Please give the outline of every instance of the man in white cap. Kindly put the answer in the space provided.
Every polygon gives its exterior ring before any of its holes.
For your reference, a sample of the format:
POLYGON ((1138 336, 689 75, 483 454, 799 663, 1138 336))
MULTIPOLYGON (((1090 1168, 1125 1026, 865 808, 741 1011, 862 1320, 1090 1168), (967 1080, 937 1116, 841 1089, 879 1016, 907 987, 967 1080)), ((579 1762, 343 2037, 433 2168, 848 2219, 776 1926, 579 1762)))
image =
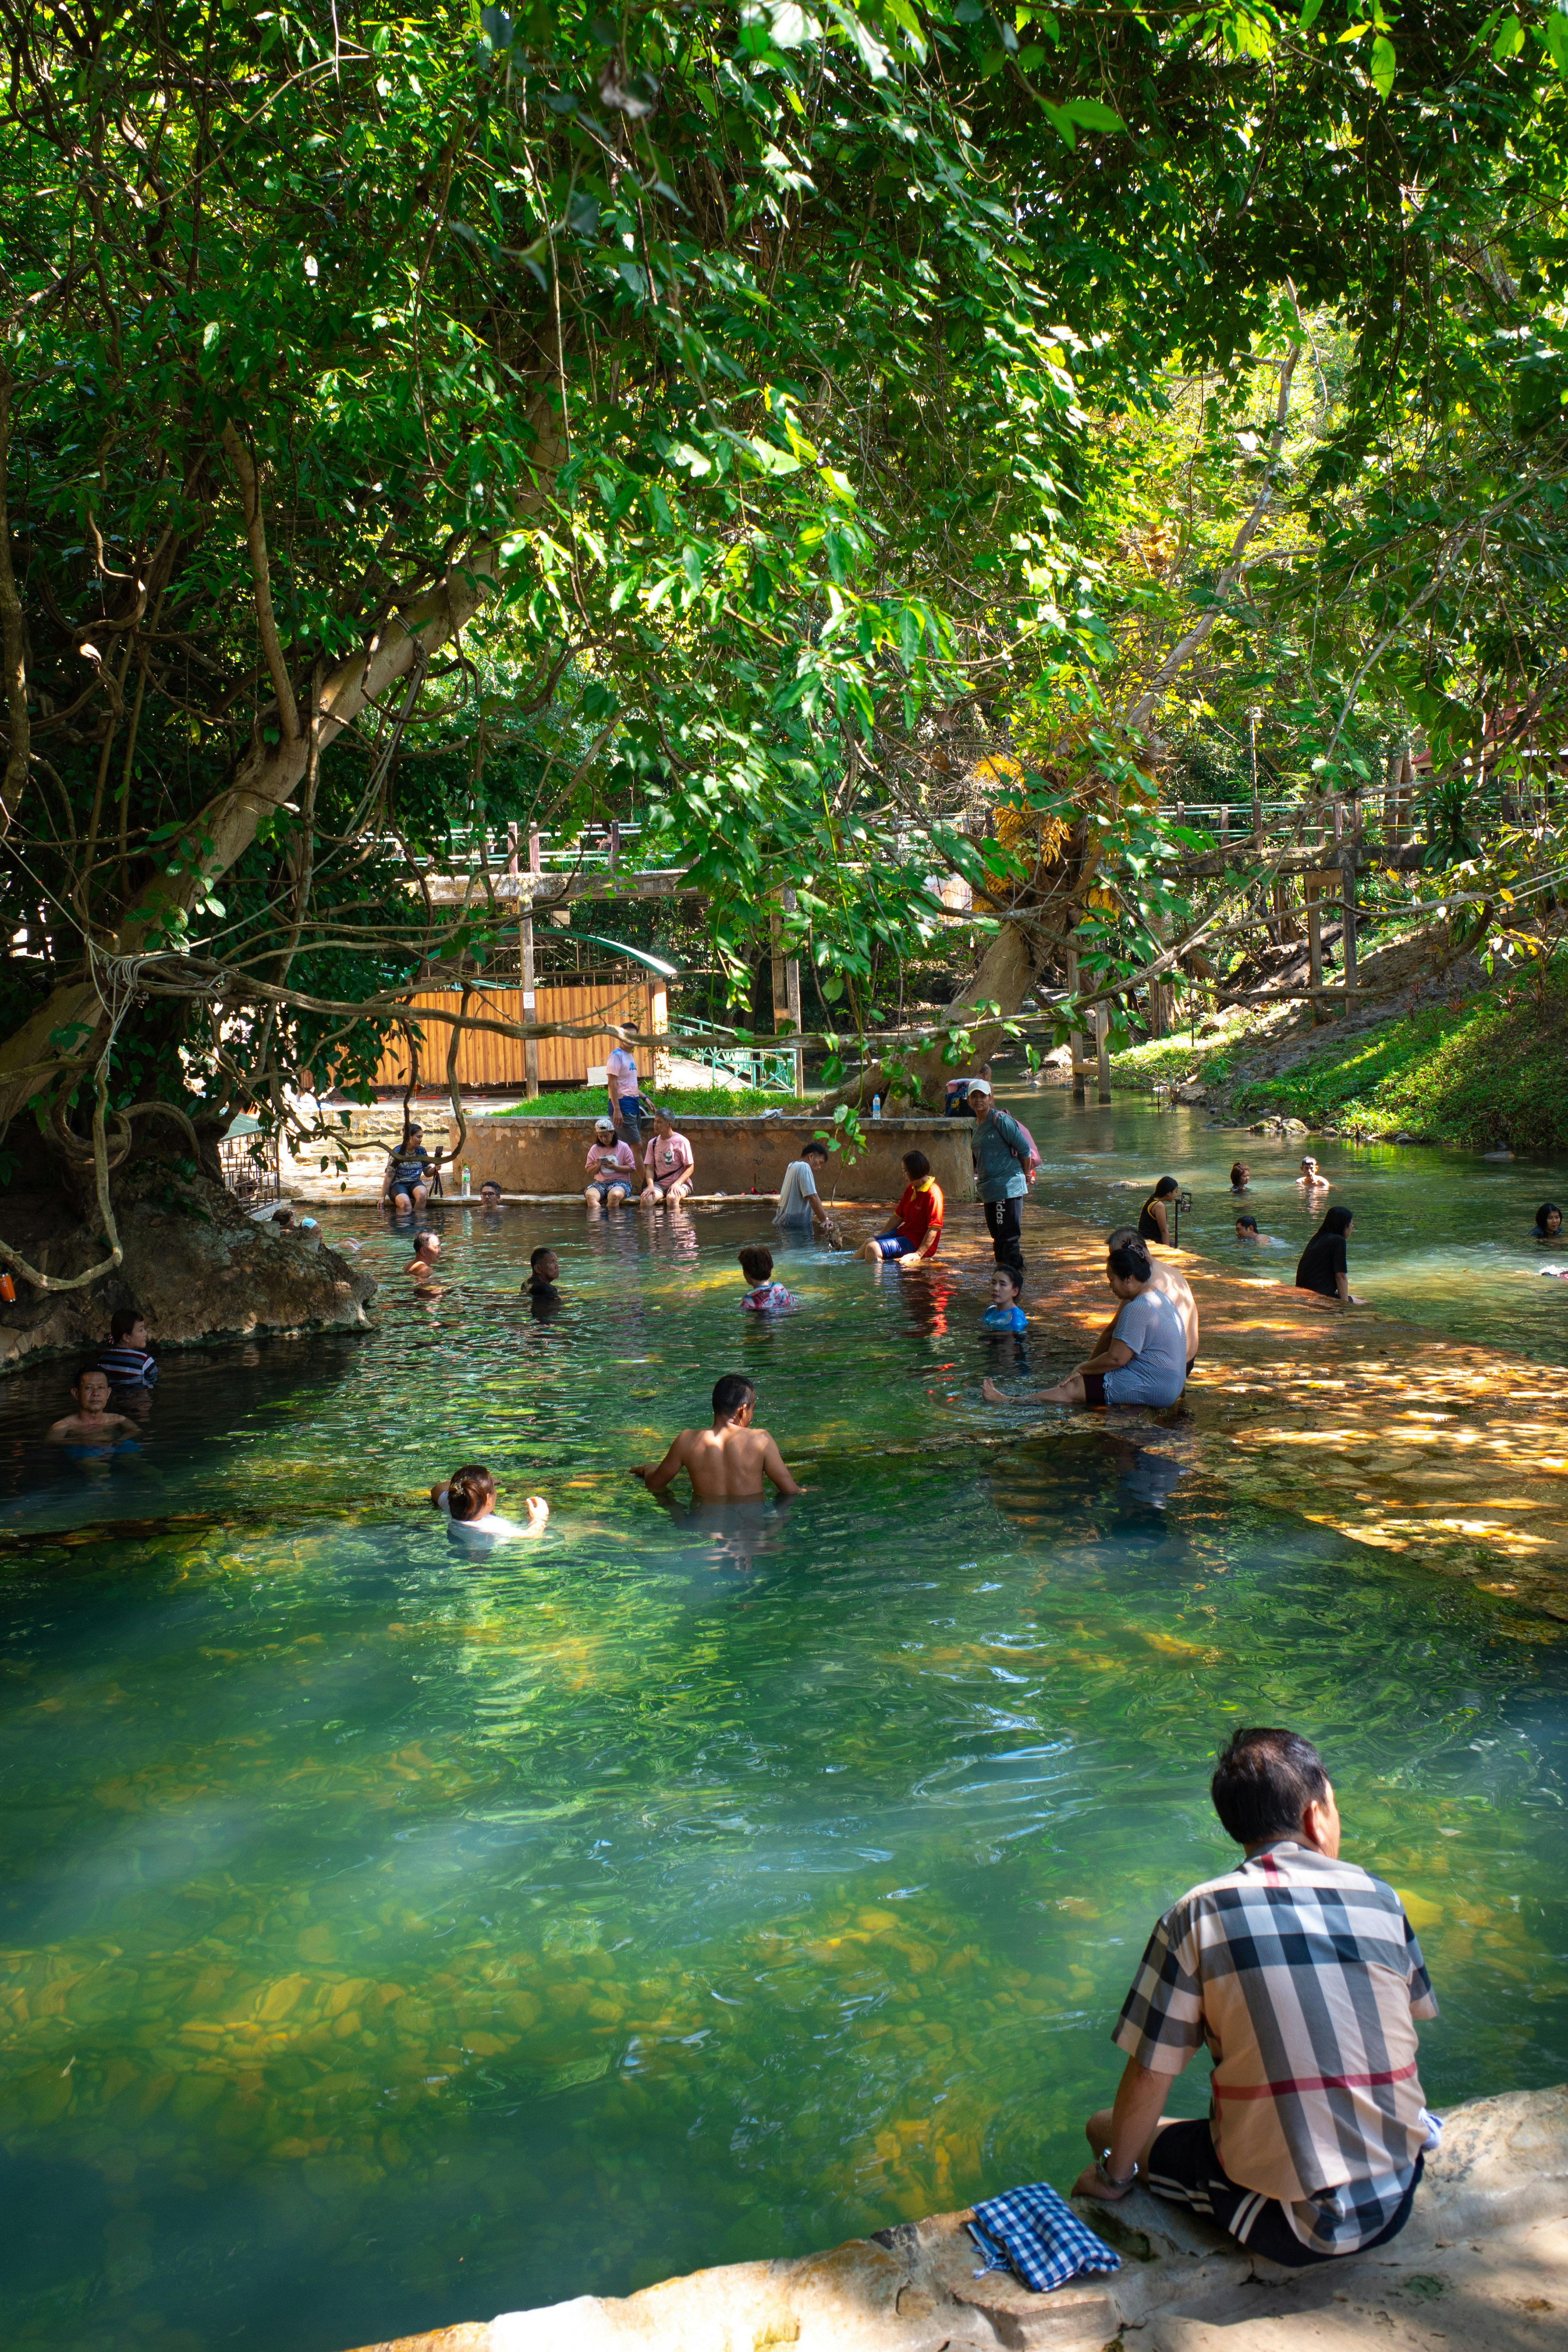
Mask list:
POLYGON ((624 1203, 631 1194, 636 1169, 636 1157, 630 1143, 623 1138, 617 1139, 613 1120, 606 1115, 596 1119, 595 1139, 589 1149, 585 1164, 588 1179, 584 1197, 592 1213, 598 1213, 605 1208, 624 1203))
POLYGON ((1021 1213, 1031 1154, 1028 1138, 1016 1121, 996 1105, 989 1079, 977 1075, 969 1081, 968 1101, 974 1121, 972 1147, 976 1188, 993 1242, 995 1264, 1014 1271, 1022 1282, 1025 1271, 1021 1237, 1021 1213))

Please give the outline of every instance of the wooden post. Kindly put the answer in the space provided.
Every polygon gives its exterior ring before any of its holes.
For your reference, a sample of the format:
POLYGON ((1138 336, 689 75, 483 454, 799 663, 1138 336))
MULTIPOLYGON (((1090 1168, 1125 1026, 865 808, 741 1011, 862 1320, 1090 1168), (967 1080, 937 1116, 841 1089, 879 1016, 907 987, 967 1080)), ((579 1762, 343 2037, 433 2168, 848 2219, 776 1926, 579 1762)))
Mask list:
POLYGON ((1357 982, 1357 882, 1360 826, 1360 801, 1352 801, 1352 822, 1348 827, 1342 827, 1341 804, 1336 802, 1336 835, 1342 842, 1340 861, 1342 896, 1343 943, 1343 977, 1347 998, 1355 992, 1357 982))
POLYGON ((1109 1006, 1102 1001, 1095 1008, 1098 1070, 1098 1099, 1100 1104, 1109 1104, 1111 1100, 1110 1034, 1110 1023, 1109 1006))
MULTIPOLYGON (((800 961, 798 958, 790 958, 786 964, 786 997, 789 1021, 795 1034, 799 1034, 802 1024, 800 961)), ((797 1045, 794 1050, 795 1095, 797 1099, 804 1098, 804 1050, 797 1045)))
POLYGON ((1253 837, 1255 849, 1261 850, 1263 835, 1261 802, 1258 784, 1257 746, 1257 723, 1258 713, 1255 709, 1248 712, 1248 728, 1253 837))
MULTIPOLYGON (((541 846, 538 828, 531 824, 529 834, 529 883, 520 885, 526 897, 520 899, 519 929, 521 974, 521 1008, 524 1023, 532 1023, 536 1017, 536 1004, 532 879, 541 874, 541 846)), ((531 1035, 524 1043, 525 1096, 530 1100, 537 1100, 540 1095, 538 1040, 531 1035)))
MULTIPOLYGON (((1083 1070, 1086 1040, 1082 1033, 1075 1028, 1070 1030, 1068 1040, 1072 1078, 1072 1099, 1075 1105, 1087 1103, 1087 1083, 1083 1070)), ((1067 951, 1067 986, 1069 1001, 1076 996, 1079 983, 1078 961, 1076 953, 1069 947, 1067 951)))
MULTIPOLYGON (((1309 986, 1315 990, 1322 986, 1321 923, 1320 908, 1322 877, 1320 872, 1310 872, 1302 877, 1306 899, 1309 953, 1309 986)), ((1316 1020, 1318 1008, 1314 998, 1313 1012, 1316 1020)))
POLYGON ((1383 837, 1385 847, 1398 844, 1399 793, 1398 789, 1404 757, 1402 745, 1393 745, 1389 750, 1385 761, 1383 797, 1383 837))
POLYGON ((669 1055, 667 1041, 661 1048, 658 1040, 668 1040, 668 1000, 667 981, 661 976, 650 975, 649 988, 650 1006, 650 1026, 654 1042, 650 1049, 652 1064, 652 1081, 655 1087, 661 1089, 669 1084, 669 1055))
POLYGON ((773 1012, 775 1034, 784 1031, 789 1026, 781 907, 776 901, 770 909, 770 929, 773 1012))

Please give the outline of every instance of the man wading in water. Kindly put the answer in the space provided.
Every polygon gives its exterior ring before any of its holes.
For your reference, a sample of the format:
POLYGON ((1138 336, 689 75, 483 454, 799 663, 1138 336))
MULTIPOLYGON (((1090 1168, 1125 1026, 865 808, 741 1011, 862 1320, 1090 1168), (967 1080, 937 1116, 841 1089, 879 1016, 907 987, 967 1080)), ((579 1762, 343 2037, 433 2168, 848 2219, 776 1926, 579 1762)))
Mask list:
POLYGON ((756 1394, 754 1383, 743 1376, 731 1373, 719 1379, 712 1391, 712 1423, 710 1430, 682 1430, 659 1464, 635 1465, 632 1472, 657 1496, 664 1494, 683 1468, 689 1475, 694 1497, 700 1501, 736 1501, 761 1498, 765 1476, 784 1497, 803 1492, 784 1465, 773 1438, 766 1430, 752 1427, 756 1394))

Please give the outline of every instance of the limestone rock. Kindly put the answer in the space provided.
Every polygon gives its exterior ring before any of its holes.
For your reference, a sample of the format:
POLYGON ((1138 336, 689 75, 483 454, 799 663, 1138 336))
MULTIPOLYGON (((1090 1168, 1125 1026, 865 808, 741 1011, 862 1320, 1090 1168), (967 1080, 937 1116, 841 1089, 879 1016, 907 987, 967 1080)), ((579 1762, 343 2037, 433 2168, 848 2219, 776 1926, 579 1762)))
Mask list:
MULTIPOLYGON (((113 1308, 133 1303, 145 1312, 153 1351, 198 1340, 307 1329, 365 1328, 365 1305, 377 1287, 372 1275, 307 1236, 292 1235, 250 1218, 223 1187, 201 1178, 191 1181, 167 1180, 115 1207, 124 1256, 121 1267, 82 1290, 39 1293, 19 1279, 16 1305, 0 1307, 0 1369, 7 1370, 44 1353, 88 1350, 102 1343, 113 1308)), ((56 1219, 57 1233, 31 1244, 25 1218, 11 1220, 6 1231, 42 1270, 59 1275, 93 1264, 102 1252, 91 1235, 56 1219)))
POLYGON ((586 2296, 363 2352, 1102 2352, 1114 2342, 1139 2352, 1568 2352, 1568 2087, 1489 2098, 1451 2112, 1405 2232, 1382 2251, 1295 2273, 1250 2257, 1220 2230, 1138 2190, 1114 2210, 1084 2202, 1083 2216, 1123 2257, 1120 2272, 1037 2296, 1004 2272, 984 2274, 962 2212, 901 2225, 817 2255, 725 2266, 664 2282, 622 2300, 586 2296))

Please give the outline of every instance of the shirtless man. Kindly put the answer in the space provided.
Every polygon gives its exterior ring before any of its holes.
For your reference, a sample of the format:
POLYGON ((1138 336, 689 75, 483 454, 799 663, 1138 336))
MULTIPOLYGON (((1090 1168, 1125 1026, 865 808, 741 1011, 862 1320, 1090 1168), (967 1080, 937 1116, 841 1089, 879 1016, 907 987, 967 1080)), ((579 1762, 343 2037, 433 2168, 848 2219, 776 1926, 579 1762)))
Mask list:
MULTIPOLYGON (((1187 1348, 1187 1370, 1189 1377, 1196 1360, 1200 1342, 1199 1316, 1193 1292, 1182 1274, 1165 1262, 1152 1262, 1150 1287, 1168 1297, 1183 1320, 1187 1348)), ((1107 1251, 1124 1246, 1141 1247, 1135 1227, 1126 1226, 1115 1229, 1108 1237, 1107 1251)), ((1115 1317, 1097 1342, 1097 1352, 1107 1345, 1114 1327, 1115 1317)))
POLYGON ((1331 1189, 1330 1181, 1322 1175, 1315 1157, 1307 1154, 1300 1160, 1300 1172, 1296 1181, 1298 1186, 1310 1200, 1321 1192, 1331 1189))
POLYGON ((415 1254, 405 1271, 412 1277, 416 1293, 428 1296, 438 1296, 437 1259, 441 1246, 439 1235, 427 1230, 418 1234, 415 1243, 415 1254))
POLYGON ((752 1426, 756 1398, 755 1384, 743 1375, 729 1374, 717 1381, 712 1392, 712 1424, 710 1430, 682 1430, 659 1464, 635 1465, 632 1472, 654 1495, 663 1495, 683 1468, 688 1474, 697 1501, 737 1501, 761 1497, 765 1476, 784 1497, 804 1492, 787 1468, 770 1433, 752 1426))
POLYGON ((111 1389, 108 1376, 95 1365, 80 1370, 70 1387, 77 1410, 55 1422, 47 1433, 48 1442, 75 1444, 137 1437, 136 1426, 127 1416, 107 1411, 111 1389))

